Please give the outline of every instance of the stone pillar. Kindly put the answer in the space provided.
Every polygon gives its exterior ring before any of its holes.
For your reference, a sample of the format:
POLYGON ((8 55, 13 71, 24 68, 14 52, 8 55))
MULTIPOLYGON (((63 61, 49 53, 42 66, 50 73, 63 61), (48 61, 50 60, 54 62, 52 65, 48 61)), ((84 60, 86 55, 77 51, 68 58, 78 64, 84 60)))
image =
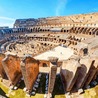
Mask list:
POLYGON ((80 67, 79 58, 74 58, 76 59, 73 58, 71 58, 65 61, 63 61, 62 66, 61 74, 64 85, 65 91, 69 92, 70 91, 73 89, 74 84, 75 84, 78 77, 78 68, 80 67))
POLYGON ((16 85, 20 80, 22 76, 22 74, 20 68, 20 58, 19 57, 15 55, 9 55, 11 54, 7 55, 2 61, 2 64, 7 76, 11 83, 11 84, 16 85))
MULTIPOLYGON (((86 85, 86 80, 87 80, 87 82, 89 82, 89 80, 91 81, 91 79, 90 78, 88 78, 91 73, 90 69, 92 69, 93 64, 95 63, 93 62, 92 58, 89 57, 85 57, 80 59, 80 64, 81 64, 81 66, 79 70, 78 78, 77 79, 75 85, 76 88, 79 89, 86 85), (88 79, 88 80, 87 79, 88 79)), ((88 84, 88 83, 87 83, 88 84)))
POLYGON ((53 91, 56 77, 57 69, 57 64, 58 58, 54 57, 49 57, 50 65, 49 78, 48 92, 48 98, 50 98, 50 96, 53 91))
POLYGON ((26 87, 29 92, 27 93, 31 93, 32 90, 35 82, 37 78, 39 71, 39 61, 34 59, 35 58, 33 58, 29 56, 25 57, 21 62, 21 67, 22 73, 26 87))
POLYGON ((7 77, 2 64, 2 60, 5 58, 5 54, 1 53, 0 54, 0 74, 2 78, 7 78, 7 77))

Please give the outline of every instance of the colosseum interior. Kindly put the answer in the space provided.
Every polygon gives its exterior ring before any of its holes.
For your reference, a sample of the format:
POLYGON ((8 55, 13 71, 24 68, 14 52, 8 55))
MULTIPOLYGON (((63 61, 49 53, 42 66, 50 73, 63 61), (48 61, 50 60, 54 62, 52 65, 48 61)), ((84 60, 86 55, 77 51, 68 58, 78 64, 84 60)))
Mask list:
MULTIPOLYGON (((62 97, 58 97, 61 98, 85 98, 84 93, 89 89, 94 88, 97 86, 98 82, 98 48, 98 13, 92 13, 90 14, 83 14, 70 16, 56 17, 52 17, 33 19, 25 19, 21 21, 21 19, 17 19, 14 24, 14 28, 10 29, 0 29, 0 79, 2 84, 8 88, 10 92, 14 91, 21 88, 26 94, 27 98, 31 96, 36 96, 37 92, 39 94, 43 94, 43 97, 37 97, 40 98, 57 98, 54 96, 59 95, 65 95, 62 97)), ((7 96, 11 95, 8 92, 7 96)), ((94 97, 90 97, 88 98, 92 98, 94 97)))

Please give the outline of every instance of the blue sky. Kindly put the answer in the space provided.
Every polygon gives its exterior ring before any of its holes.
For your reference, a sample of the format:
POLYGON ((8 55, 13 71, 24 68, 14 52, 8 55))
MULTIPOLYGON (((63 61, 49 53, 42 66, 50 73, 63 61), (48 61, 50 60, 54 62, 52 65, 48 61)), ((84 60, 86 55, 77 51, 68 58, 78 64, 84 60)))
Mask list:
POLYGON ((15 19, 26 18, 36 18, 43 17, 58 16, 62 16, 75 14, 88 13, 94 12, 98 12, 98 0, 0 0, 0 26, 4 26, 9 25, 11 28, 13 23, 14 23, 15 19))

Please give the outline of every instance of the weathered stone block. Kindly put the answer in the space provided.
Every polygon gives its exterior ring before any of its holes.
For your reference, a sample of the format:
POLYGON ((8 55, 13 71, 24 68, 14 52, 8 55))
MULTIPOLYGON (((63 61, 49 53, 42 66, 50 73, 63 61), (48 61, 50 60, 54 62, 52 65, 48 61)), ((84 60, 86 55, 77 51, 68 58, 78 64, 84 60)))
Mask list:
POLYGON ((5 58, 5 54, 1 53, 0 54, 0 74, 2 78, 7 78, 7 77, 2 64, 2 60, 5 58))
POLYGON ((29 57, 25 57, 27 58, 23 58, 25 59, 21 61, 21 66, 22 74, 24 78, 24 80, 27 90, 29 90, 31 92, 33 88, 35 82, 37 78, 39 71, 39 61, 34 59, 35 58, 29 57))
POLYGON ((49 78, 48 91, 48 93, 52 93, 53 91, 55 82, 57 70, 57 64, 58 58, 54 57, 49 57, 50 65, 49 78))
POLYGON ((97 71, 97 66, 98 66, 95 62, 95 60, 94 60, 90 69, 89 74, 86 81, 84 85, 85 87, 89 85, 95 75, 97 71))
POLYGON ((85 82, 86 82, 87 78, 89 75, 90 70, 93 65, 93 60, 90 58, 87 57, 80 59, 81 68, 80 66, 78 73, 79 71, 79 74, 77 80, 75 84, 75 87, 78 89, 83 87, 85 82))
POLYGON ((9 80, 10 80, 13 85, 16 85, 19 80, 21 79, 22 75, 20 67, 20 58, 14 55, 8 55, 3 59, 2 63, 5 71, 7 75, 9 80))
POLYGON ((66 92, 67 91, 71 91, 72 88, 75 83, 78 76, 78 69, 80 66, 79 62, 77 62, 79 61, 74 59, 70 59, 68 60, 63 62, 62 67, 61 73, 64 84, 66 92))

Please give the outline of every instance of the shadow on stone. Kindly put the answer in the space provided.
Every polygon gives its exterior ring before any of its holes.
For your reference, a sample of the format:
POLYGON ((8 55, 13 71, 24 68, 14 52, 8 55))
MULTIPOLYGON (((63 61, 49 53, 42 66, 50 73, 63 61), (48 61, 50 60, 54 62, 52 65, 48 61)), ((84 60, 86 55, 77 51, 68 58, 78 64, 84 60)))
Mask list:
POLYGON ((8 98, 6 95, 6 94, 0 87, 0 98, 8 98))

